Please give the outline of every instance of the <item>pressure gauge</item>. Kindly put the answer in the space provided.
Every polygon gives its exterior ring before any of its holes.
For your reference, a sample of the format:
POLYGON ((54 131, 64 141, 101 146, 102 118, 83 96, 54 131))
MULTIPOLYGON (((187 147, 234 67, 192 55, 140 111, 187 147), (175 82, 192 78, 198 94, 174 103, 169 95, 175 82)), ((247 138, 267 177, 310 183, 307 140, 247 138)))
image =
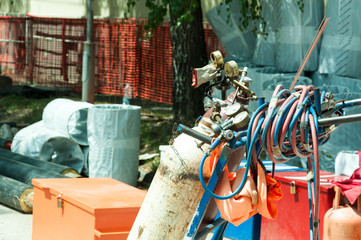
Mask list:
POLYGON ((233 60, 232 60, 228 62, 226 62, 224 67, 226 75, 231 78, 234 77, 238 76, 239 74, 239 68, 237 63, 233 60))
POLYGON ((242 112, 236 115, 233 120, 234 125, 239 129, 244 127, 247 126, 250 120, 250 116, 247 111, 242 111, 242 112))
POLYGON ((241 104, 237 102, 235 102, 235 103, 231 105, 226 108, 226 112, 225 112, 228 117, 233 117, 237 115, 237 114, 241 112, 242 108, 241 104))

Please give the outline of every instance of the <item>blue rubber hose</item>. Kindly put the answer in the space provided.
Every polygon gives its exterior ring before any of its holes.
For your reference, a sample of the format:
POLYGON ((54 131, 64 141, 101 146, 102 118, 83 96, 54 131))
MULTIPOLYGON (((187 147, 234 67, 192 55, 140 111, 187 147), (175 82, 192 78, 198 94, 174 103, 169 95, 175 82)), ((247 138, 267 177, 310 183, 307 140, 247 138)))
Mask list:
POLYGON ((306 96, 302 103, 301 107, 298 108, 296 113, 294 114, 290 124, 288 128, 288 134, 287 134, 289 142, 290 142, 290 145, 292 145, 291 134, 292 136, 292 130, 296 122, 296 121, 300 116, 302 112, 304 107, 305 107, 308 100, 308 96, 306 96))
MULTIPOLYGON (((209 153, 205 154, 202 159, 200 163, 199 170, 199 176, 201 184, 205 191, 210 194, 213 198, 217 199, 224 200, 231 198, 238 194, 243 188, 246 182, 247 176, 251 162, 252 156, 252 151, 258 136, 258 132, 260 131, 261 126, 263 122, 263 119, 258 122, 258 124, 256 130, 253 137, 252 138, 249 149, 247 153, 247 160, 245 169, 245 173, 243 177, 242 181, 238 188, 231 194, 227 196, 220 196, 215 194, 210 190, 208 188, 203 178, 203 167, 206 159, 209 155, 209 153)), ((217 145, 218 146, 219 142, 217 145)))
POLYGON ((305 123, 307 124, 307 128, 305 130, 305 143, 308 144, 309 144, 309 130, 308 126, 309 120, 309 108, 310 107, 306 108, 305 119, 305 123))
POLYGON ((314 98, 316 110, 317 115, 320 116, 321 114, 321 98, 320 89, 318 88, 317 87, 314 91, 314 98))
MULTIPOLYGON (((249 146, 248 146, 251 141, 251 135, 253 123, 255 119, 255 118, 258 114, 259 113, 265 108, 268 107, 269 103, 267 102, 263 104, 258 108, 256 110, 253 114, 249 123, 247 131, 247 142, 246 146, 247 150, 249 146)), ((260 120, 262 119, 261 117, 260 120)))
POLYGON ((277 146, 278 142, 278 138, 280 129, 284 122, 292 104, 293 104, 296 99, 294 96, 293 100, 292 98, 288 104, 287 102, 287 104, 282 111, 283 111, 279 118, 276 124, 274 137, 274 141, 277 146))
POLYGON ((267 137, 266 137, 268 130, 270 124, 272 119, 273 119, 273 114, 275 110, 275 108, 272 108, 268 111, 270 112, 266 115, 269 115, 269 119, 268 117, 264 128, 262 134, 262 146, 265 148, 267 148, 266 141, 267 137))

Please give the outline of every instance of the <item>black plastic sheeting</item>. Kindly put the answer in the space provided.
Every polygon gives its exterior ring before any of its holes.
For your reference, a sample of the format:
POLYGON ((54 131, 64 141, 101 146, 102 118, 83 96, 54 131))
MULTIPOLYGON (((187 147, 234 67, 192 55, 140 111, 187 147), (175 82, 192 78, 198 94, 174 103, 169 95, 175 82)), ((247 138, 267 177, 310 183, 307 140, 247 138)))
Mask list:
POLYGON ((15 161, 20 162, 34 166, 47 171, 52 171, 61 174, 69 170, 70 171, 76 172, 75 170, 67 166, 62 165, 51 162, 42 161, 34 158, 29 157, 19 154, 12 152, 6 150, 0 149, 0 158, 7 159, 15 161))
POLYGON ((20 205, 20 198, 23 193, 27 190, 32 188, 30 185, 20 182, 10 178, 4 176, 0 176, 0 201, 1 203, 20 211, 28 213, 31 212, 32 208, 29 209, 29 211, 24 211, 20 205))
POLYGON ((30 185, 32 184, 31 182, 33 178, 67 178, 67 176, 65 176, 59 173, 47 170, 42 169, 28 164, 0 157, 0 175, 2 175, 16 180, 30 185))

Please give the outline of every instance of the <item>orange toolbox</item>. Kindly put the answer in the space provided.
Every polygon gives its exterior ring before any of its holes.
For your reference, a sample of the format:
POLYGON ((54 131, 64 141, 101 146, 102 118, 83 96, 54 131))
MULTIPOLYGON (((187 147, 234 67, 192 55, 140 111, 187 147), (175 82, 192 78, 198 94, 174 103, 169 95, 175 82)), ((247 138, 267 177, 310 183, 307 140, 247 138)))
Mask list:
POLYGON ((110 178, 59 178, 57 179, 33 179, 34 190, 33 207, 33 222, 32 239, 35 240, 79 240, 102 239, 100 240, 126 239, 147 192, 110 178))

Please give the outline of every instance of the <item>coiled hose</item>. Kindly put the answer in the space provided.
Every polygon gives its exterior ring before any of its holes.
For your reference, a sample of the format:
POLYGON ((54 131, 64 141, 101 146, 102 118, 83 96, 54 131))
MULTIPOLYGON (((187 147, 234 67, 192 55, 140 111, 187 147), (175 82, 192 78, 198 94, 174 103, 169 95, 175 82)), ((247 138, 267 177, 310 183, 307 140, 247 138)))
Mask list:
MULTIPOLYGON (((271 160, 275 163, 284 163, 296 157, 307 158, 309 171, 313 171, 314 179, 309 179, 310 231, 310 239, 318 239, 319 211, 320 180, 318 146, 326 142, 331 132, 331 126, 323 126, 321 129, 318 125, 318 119, 320 117, 320 105, 325 99, 325 93, 315 92, 315 86, 295 86, 293 94, 285 89, 282 85, 278 85, 274 91, 270 102, 262 104, 253 114, 248 127, 247 132, 246 150, 247 154, 246 161, 246 173, 250 168, 255 175, 256 161, 260 162, 259 155, 261 149, 268 153, 271 160), (313 154, 313 164, 311 157, 313 154)), ((208 189, 203 179, 203 167, 205 160, 209 155, 209 153, 203 157, 200 165, 199 172, 201 183, 205 190, 213 197, 217 199, 227 199, 233 197, 241 191, 245 184, 247 174, 245 174, 242 182, 235 192, 227 196, 218 196, 208 189)), ((336 115, 343 115, 339 106, 333 110, 336 115)), ((214 149, 215 145, 210 148, 214 149)))

